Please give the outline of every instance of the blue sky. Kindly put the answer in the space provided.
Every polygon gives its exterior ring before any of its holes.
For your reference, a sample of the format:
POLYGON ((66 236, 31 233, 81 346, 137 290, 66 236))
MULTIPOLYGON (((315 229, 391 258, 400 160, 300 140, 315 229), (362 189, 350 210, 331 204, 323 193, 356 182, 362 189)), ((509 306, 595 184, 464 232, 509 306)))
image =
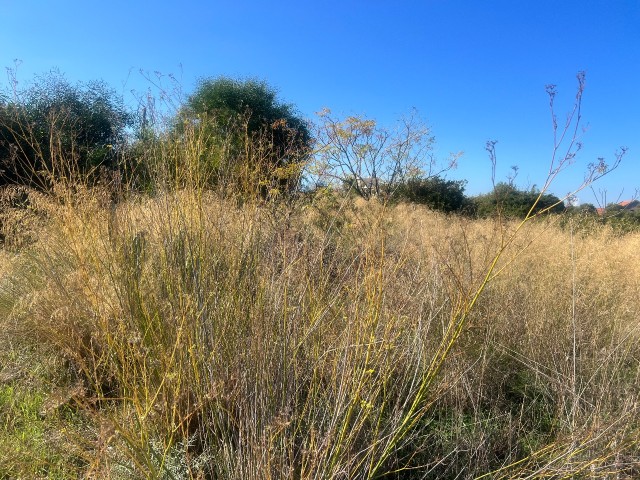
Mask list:
MULTIPOLYGON (((545 182, 553 139, 545 84, 557 84, 557 114, 561 121, 575 100, 576 72, 586 70, 586 89, 583 102, 584 146, 574 165, 550 189, 560 196, 581 182, 586 164, 602 157, 611 161, 618 146, 630 147, 621 167, 595 186, 596 193, 605 192, 609 201, 631 197, 640 183, 640 0, 541 0, 305 1, 114 1, 108 2, 0 0, 0 65, 8 68, 20 58, 19 79, 25 83, 36 74, 57 68, 71 80, 103 79, 126 96, 146 91, 149 85, 139 70, 176 75, 186 93, 192 91, 198 78, 222 75, 262 78, 278 89, 283 100, 296 104, 302 115, 311 118, 325 106, 337 113, 366 115, 388 125, 415 107, 430 126, 437 140, 436 153, 443 158, 450 152, 464 151, 459 168, 448 177, 468 180, 468 194, 487 192, 491 187, 491 168, 485 149, 486 140, 498 140, 497 180, 504 180, 513 164, 520 168, 516 182, 522 187, 545 182)), ((578 195, 583 202, 594 202, 592 191, 578 195)))

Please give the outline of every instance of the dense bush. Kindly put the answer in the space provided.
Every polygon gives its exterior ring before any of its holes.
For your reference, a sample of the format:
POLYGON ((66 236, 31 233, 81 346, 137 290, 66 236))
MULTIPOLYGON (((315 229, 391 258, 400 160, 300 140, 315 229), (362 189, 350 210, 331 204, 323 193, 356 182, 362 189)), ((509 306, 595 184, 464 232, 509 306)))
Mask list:
POLYGON ((402 200, 425 205, 432 209, 447 212, 459 212, 470 206, 470 202, 464 194, 464 190, 467 182, 463 180, 447 180, 438 176, 426 178, 415 177, 408 180, 399 186, 395 193, 395 197, 402 200))
POLYGON ((53 180, 74 177, 78 179, 93 175, 102 167, 111 170, 118 169, 118 158, 124 146, 128 129, 134 125, 134 118, 114 92, 102 82, 72 85, 62 76, 55 72, 38 78, 25 90, 17 91, 11 96, 6 96, 0 100, 0 161, 2 166, 0 183, 5 184, 24 184, 41 188, 49 187, 53 180))
POLYGON ((640 230, 640 210, 627 208, 620 204, 609 204, 602 213, 602 218, 603 222, 611 226, 616 231, 620 233, 625 233, 640 230))
POLYGON ((528 191, 520 190, 508 183, 498 183, 492 192, 474 197, 473 199, 474 208, 478 216, 483 217, 488 217, 498 214, 512 218, 524 218, 530 213, 533 215, 537 213, 544 212, 561 213, 565 208, 563 202, 557 197, 548 193, 542 193, 534 189, 528 191))
POLYGON ((280 101, 275 90, 263 81, 251 80, 238 80, 225 77, 202 80, 194 93, 190 96, 176 119, 175 132, 179 137, 186 133, 199 139, 201 147, 198 154, 209 170, 214 181, 232 181, 245 190, 258 191, 263 194, 273 191, 291 191, 298 186, 302 164, 309 155, 312 138, 306 123, 297 113, 294 106, 280 101))
POLYGON ((603 209, 597 209, 593 204, 585 204, 578 206, 571 206, 566 208, 565 215, 561 223, 564 227, 568 225, 579 228, 582 232, 594 232, 604 225, 608 225, 616 234, 623 234, 640 231, 640 210, 632 208, 616 203, 611 203, 603 209))

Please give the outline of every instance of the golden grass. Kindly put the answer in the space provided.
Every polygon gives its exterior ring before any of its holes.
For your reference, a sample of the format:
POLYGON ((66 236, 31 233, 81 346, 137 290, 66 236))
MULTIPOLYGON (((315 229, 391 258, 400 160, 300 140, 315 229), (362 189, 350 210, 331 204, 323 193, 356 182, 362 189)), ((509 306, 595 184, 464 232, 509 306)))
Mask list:
MULTIPOLYGON (((74 474, 105 478, 302 478, 502 478, 637 475, 638 451, 640 235, 615 236, 604 228, 584 236, 560 228, 552 218, 528 222, 508 246, 504 242, 517 225, 437 214, 418 207, 343 200, 330 195, 294 205, 232 202, 202 190, 184 190, 153 196, 139 196, 111 207, 90 191, 39 209, 47 222, 37 224, 37 241, 20 247, 18 255, 0 250, 0 325, 6 333, 1 359, 14 352, 13 364, 43 361, 46 352, 64 366, 48 374, 43 390, 54 406, 40 418, 57 444, 67 446, 66 451, 52 450, 50 457, 74 474), (469 307, 501 247, 504 251, 477 302, 469 307)), ((0 476, 26 476, 24 464, 0 463, 0 476)), ((14 435, 18 427, 6 425, 0 435, 14 435)), ((4 382, 21 389, 25 378, 4 382)))

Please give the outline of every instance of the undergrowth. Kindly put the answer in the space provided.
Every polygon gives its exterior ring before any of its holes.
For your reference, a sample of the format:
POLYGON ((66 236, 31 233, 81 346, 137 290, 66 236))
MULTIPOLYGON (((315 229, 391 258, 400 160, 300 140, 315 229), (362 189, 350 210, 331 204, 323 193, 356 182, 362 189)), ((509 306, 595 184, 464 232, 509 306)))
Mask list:
POLYGON ((524 226, 523 234, 507 246, 497 267, 508 266, 486 286, 455 338, 451 333, 503 241, 494 222, 442 215, 417 207, 344 200, 335 204, 322 198, 297 205, 238 203, 201 190, 180 190, 161 195, 132 197, 119 205, 104 205, 90 192, 33 211, 47 217, 35 240, 15 252, 5 250, 0 295, 2 327, 2 445, 9 445, 0 467, 3 477, 182 478, 496 478, 629 475, 638 474, 638 277, 638 235, 620 237, 604 229, 586 236, 572 236, 549 219, 539 219, 524 226))

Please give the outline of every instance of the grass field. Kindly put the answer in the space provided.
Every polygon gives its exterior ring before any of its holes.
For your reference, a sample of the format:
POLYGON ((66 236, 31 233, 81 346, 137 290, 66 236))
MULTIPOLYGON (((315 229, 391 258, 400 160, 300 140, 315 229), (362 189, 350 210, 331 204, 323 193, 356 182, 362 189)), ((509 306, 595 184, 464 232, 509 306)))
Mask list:
POLYGON ((97 192, 77 190, 55 198, 31 195, 28 208, 6 210, 3 225, 5 240, 0 271, 0 478, 338 479, 343 478, 637 478, 640 474, 640 234, 617 235, 605 227, 585 227, 575 218, 561 226, 557 217, 538 218, 523 224, 448 216, 410 205, 385 205, 342 198, 327 192, 291 204, 231 201, 202 189, 186 189, 149 196, 132 196, 114 206, 97 192))

